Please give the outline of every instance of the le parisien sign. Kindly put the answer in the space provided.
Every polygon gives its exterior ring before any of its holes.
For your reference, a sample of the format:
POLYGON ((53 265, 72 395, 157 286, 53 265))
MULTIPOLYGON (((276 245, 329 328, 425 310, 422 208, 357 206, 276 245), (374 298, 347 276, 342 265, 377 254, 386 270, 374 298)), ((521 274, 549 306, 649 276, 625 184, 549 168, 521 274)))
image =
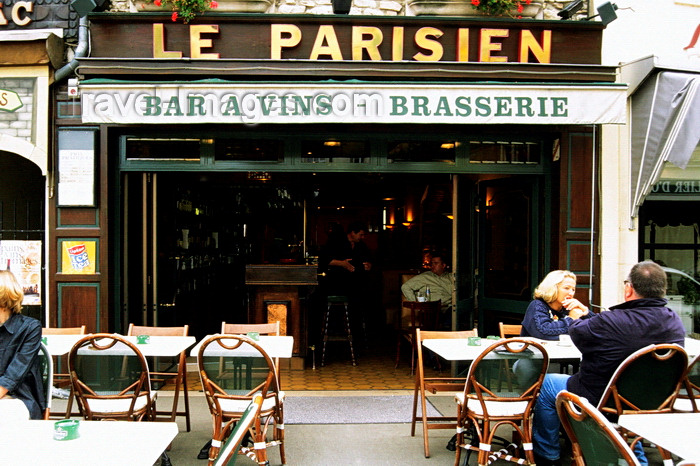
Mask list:
POLYGON ((408 61, 441 62, 539 63, 544 64, 600 64, 600 52, 603 26, 596 22, 492 20, 444 19, 413 17, 346 17, 312 16, 308 18, 280 15, 222 17, 204 16, 189 25, 133 15, 97 15, 91 18, 91 57, 220 60, 218 59, 404 62, 408 61))

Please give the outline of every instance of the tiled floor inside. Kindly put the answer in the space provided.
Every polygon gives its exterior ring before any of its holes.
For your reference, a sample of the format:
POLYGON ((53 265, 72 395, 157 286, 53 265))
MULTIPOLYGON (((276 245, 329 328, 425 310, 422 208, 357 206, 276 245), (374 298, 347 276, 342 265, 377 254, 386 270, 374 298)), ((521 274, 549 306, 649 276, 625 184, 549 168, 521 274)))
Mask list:
MULTIPOLYGON (((391 336, 384 341, 373 341, 355 348, 357 366, 352 366, 348 344, 343 342, 329 342, 326 364, 321 368, 320 361, 320 349, 317 345, 314 356, 309 355, 304 369, 291 369, 289 363, 281 362, 280 379, 281 386, 285 391, 354 390, 412 390, 414 386, 414 376, 411 372, 411 355, 407 341, 402 344, 399 366, 395 369, 396 345, 395 337, 391 336)), ((201 390, 196 371, 196 362, 188 360, 188 385, 190 390, 201 390)), ((440 373, 426 366, 426 376, 432 376, 440 373)), ((449 371, 449 367, 445 367, 443 373, 449 371)))

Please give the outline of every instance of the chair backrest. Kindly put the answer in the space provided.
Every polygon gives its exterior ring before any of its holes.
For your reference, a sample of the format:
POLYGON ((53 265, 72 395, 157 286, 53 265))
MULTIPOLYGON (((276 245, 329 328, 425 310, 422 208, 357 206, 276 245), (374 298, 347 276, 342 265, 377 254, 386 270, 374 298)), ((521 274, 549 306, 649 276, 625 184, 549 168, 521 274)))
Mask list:
POLYGON ((83 325, 78 327, 46 327, 42 329, 42 335, 82 335, 86 334, 86 327, 87 326, 83 325))
POLYGON ((239 450, 242 442, 246 434, 252 426, 256 418, 259 414, 263 400, 262 396, 256 396, 243 413, 241 417, 238 421, 228 421, 235 424, 234 429, 222 447, 214 462, 214 466, 231 466, 235 465, 239 450))
POLYGON ((573 459, 583 459, 575 464, 603 465, 610 464, 616 465, 621 464, 620 460, 624 460, 629 465, 639 466, 639 462, 627 443, 620 435, 612 424, 591 404, 586 399, 564 390, 557 395, 556 402, 557 412, 566 433, 572 444, 573 459))
POLYGON ((214 416, 231 412, 240 414, 255 395, 261 395, 264 399, 274 398, 276 403, 266 403, 271 409, 263 411, 262 415, 278 407, 278 395, 279 391, 276 364, 256 342, 243 335, 227 334, 208 337, 201 345, 197 357, 197 361, 203 390, 211 412, 214 416))
POLYGON ((522 325, 518 324, 504 324, 503 322, 499 322, 499 326, 500 336, 503 338, 517 337, 521 335, 522 325))
POLYGON ((674 410, 681 411, 685 411, 700 412, 700 362, 700 354, 694 357, 687 369, 684 378, 682 388, 677 397, 674 404, 674 410))
MULTIPOLYGON (((519 416, 524 418, 530 415, 548 367, 549 357, 544 347, 537 342, 520 338, 511 338, 495 342, 479 354, 470 367, 464 389, 464 400, 472 400, 483 408, 481 415, 485 418, 495 416, 489 409, 490 402, 517 403, 519 416), (515 376, 509 383, 503 384, 500 375, 504 369, 512 370, 515 376)), ((466 410, 474 404, 467 401, 462 406, 464 416, 468 416, 466 410)))
POLYGON ((48 350, 44 344, 40 343, 39 359, 40 363, 40 372, 42 376, 42 380, 44 391, 46 406, 43 415, 43 420, 49 420, 52 399, 53 379, 53 360, 48 350))
POLYGON ((72 386, 81 414, 87 419, 116 419, 139 420, 151 417, 152 399, 148 366, 145 358, 136 345, 116 334, 90 334, 78 340, 69 353, 68 360, 72 386))
MULTIPOLYGON (((416 380, 419 385, 425 387, 431 391, 451 391, 458 390, 462 387, 456 387, 448 381, 456 379, 453 377, 447 377, 425 378, 424 371, 422 342, 427 339, 465 339, 479 335, 477 329, 460 331, 439 331, 423 330, 416 328, 416 344, 418 360, 416 376, 416 380)), ((460 385, 463 385, 465 379, 462 377, 460 385)))
POLYGON ((614 417, 626 413, 633 412, 637 413, 642 412, 654 413, 661 412, 670 412, 683 380, 688 364, 687 354, 681 346, 674 344, 649 345, 629 355, 618 367, 608 384, 598 404, 598 409, 605 414, 614 417))
POLYGON ((403 325, 411 329, 420 328, 428 330, 434 330, 438 328, 439 324, 441 305, 441 300, 429 301, 424 302, 408 301, 403 301, 403 307, 408 309, 410 313, 410 319, 403 325))
POLYGON ((158 336, 188 336, 189 326, 185 325, 180 327, 165 327, 143 326, 137 326, 130 322, 127 334, 129 336, 141 335, 158 336))
POLYGON ((279 321, 274 322, 255 324, 238 324, 222 322, 221 333, 224 334, 238 334, 243 335, 249 332, 256 332, 260 335, 267 335, 280 336, 279 321))

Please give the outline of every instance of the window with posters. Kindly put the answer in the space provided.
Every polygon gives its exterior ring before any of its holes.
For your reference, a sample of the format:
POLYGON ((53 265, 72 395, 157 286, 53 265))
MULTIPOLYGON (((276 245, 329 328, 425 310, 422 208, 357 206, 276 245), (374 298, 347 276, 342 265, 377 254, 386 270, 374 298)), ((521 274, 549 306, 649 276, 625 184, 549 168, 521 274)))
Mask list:
POLYGON ((41 305, 41 275, 42 253, 42 241, 30 240, 0 240, 0 268, 10 270, 16 277, 23 289, 24 295, 23 305, 41 305))
POLYGON ((97 239, 84 240, 60 240, 61 260, 59 272, 65 274, 93 274, 97 273, 97 265, 96 252, 97 239))

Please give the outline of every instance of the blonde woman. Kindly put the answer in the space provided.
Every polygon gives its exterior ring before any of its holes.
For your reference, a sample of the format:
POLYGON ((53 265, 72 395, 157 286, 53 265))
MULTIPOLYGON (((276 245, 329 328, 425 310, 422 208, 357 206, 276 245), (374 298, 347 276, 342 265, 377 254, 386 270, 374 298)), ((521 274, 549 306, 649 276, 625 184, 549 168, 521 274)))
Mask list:
POLYGON ((21 305, 24 295, 21 287, 13 274, 9 271, 3 269, 0 273, 0 404, 3 398, 16 398, 23 401, 29 412, 31 419, 41 419, 45 404, 42 379, 40 371, 38 354, 40 346, 42 329, 39 321, 21 314, 21 305))
POLYGON ((534 291, 534 299, 529 305, 522 323, 522 329, 521 336, 530 336, 546 340, 558 340, 559 335, 568 333, 569 326, 574 320, 589 316, 589 309, 574 297, 576 286, 576 277, 572 272, 565 270, 554 270, 547 275, 534 291))

